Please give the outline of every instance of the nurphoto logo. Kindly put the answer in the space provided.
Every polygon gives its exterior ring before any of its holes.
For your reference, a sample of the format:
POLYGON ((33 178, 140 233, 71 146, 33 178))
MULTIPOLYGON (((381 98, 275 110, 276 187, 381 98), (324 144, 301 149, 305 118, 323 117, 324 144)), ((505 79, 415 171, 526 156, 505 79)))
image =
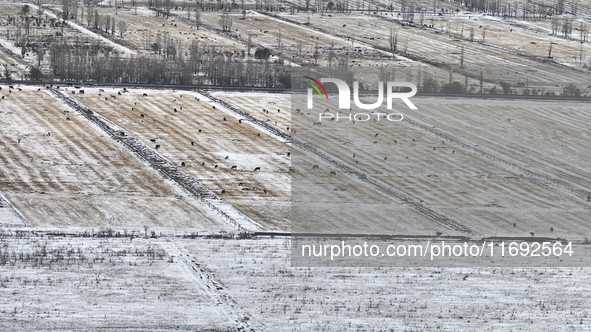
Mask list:
MULTIPOLYGON (((308 109, 313 109, 313 93, 315 89, 321 99, 329 99, 326 89, 322 83, 334 83, 338 89, 338 99, 339 109, 351 109, 351 91, 349 85, 343 80, 335 78, 321 78, 320 81, 308 76, 303 77, 310 80, 317 85, 307 81, 303 81, 311 86, 307 91, 307 105, 308 109), (320 88, 324 94, 321 93, 320 88)), ((386 82, 386 92, 387 109, 392 109, 392 99, 401 99, 410 109, 414 110, 418 108, 408 99, 412 97, 417 93, 417 88, 415 84, 408 82, 386 82), (410 88, 410 91, 406 92, 396 91, 395 88, 410 88)), ((384 82, 378 82, 378 97, 376 102, 371 104, 366 104, 362 103, 359 97, 359 81, 353 81, 353 99, 356 106, 361 109, 368 110, 374 110, 382 106, 384 97, 384 82)))

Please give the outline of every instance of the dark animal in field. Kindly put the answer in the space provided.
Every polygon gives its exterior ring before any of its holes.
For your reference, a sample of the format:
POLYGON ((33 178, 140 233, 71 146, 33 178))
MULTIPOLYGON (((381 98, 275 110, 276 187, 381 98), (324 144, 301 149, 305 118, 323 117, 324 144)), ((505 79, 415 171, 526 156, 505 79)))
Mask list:
POLYGON ((260 171, 260 167, 255 167, 254 171, 260 171))
POLYGON ((330 176, 336 176, 336 172, 335 171, 331 171, 330 174, 330 176))

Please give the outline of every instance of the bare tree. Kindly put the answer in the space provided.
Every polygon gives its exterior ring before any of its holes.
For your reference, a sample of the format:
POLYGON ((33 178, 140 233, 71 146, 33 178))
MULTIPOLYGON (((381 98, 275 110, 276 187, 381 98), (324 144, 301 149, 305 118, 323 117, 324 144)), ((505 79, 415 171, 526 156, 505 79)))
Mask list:
POLYGON ((393 27, 390 32, 389 41, 390 47, 390 51, 396 53, 397 51, 398 33, 393 27))
POLYGON ((222 29, 222 31, 231 31, 232 25, 232 20, 229 16, 228 13, 223 13, 219 20, 219 23, 222 29))
POLYGON ((127 24, 123 21, 119 21, 118 26, 119 30, 120 38, 123 38, 123 34, 126 32, 127 28, 127 24))

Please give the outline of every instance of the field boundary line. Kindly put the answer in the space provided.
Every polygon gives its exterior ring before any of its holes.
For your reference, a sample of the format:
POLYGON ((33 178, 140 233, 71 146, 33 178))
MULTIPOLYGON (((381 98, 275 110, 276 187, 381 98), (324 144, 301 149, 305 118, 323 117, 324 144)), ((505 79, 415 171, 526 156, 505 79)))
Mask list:
POLYGON ((59 100, 80 114, 107 134, 115 141, 122 144, 126 149, 138 158, 145 161, 162 176, 173 181, 187 192, 195 197, 208 208, 217 214, 226 222, 240 230, 251 231, 265 230, 262 226, 239 211, 232 205, 228 203, 206 187, 197 181, 188 173, 173 164, 168 160, 153 150, 140 140, 136 138, 128 132, 74 99, 54 89, 48 90, 59 100))
MULTIPOLYGON (((193 284, 199 288, 210 298, 211 304, 216 306, 228 316, 229 320, 233 320, 236 326, 236 331, 248 331, 255 332, 258 330, 253 327, 253 318, 245 314, 236 301, 228 294, 228 290, 199 264, 193 259, 191 259, 186 249, 182 250, 177 247, 173 242, 161 243, 161 247, 170 255, 174 262, 179 264, 183 268, 185 277, 190 280, 193 284)), ((257 321, 255 325, 259 325, 257 321)))
POLYGON ((22 221, 25 227, 32 227, 31 225, 20 211, 14 207, 6 197, 1 193, 0 194, 0 201, 1 201, 6 204, 11 211, 22 221))
POLYGON ((476 231, 464 224, 430 208, 427 205, 379 180, 373 178, 364 172, 329 154, 315 146, 284 131, 235 106, 228 102, 203 92, 199 92, 221 106, 243 117, 254 126, 267 132, 271 132, 276 139, 284 140, 308 155, 329 165, 336 168, 341 173, 356 181, 360 182, 386 197, 393 200, 406 205, 412 210, 432 221, 446 228, 471 235, 479 235, 476 231))

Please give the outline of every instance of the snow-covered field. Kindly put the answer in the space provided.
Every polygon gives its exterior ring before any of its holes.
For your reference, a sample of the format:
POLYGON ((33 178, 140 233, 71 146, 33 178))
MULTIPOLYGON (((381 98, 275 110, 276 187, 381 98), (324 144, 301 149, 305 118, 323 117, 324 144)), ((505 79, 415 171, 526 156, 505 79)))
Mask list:
POLYGON ((2 162, 0 166, 0 179, 4 196, 35 227, 45 227, 83 228, 88 227, 136 228, 156 226, 165 229, 184 228, 196 230, 226 230, 228 226, 218 221, 205 209, 180 189, 165 181, 154 171, 146 167, 141 162, 81 116, 44 91, 39 91, 35 88, 24 88, 21 92, 1 85, 0 117, 2 162))
POLYGON ((587 331, 590 323, 587 294, 591 274, 588 268, 296 268, 290 266, 288 239, 223 240, 203 239, 122 239, 28 238, 2 237, 0 241, 0 328, 6 331, 18 330, 69 330, 232 331, 241 329, 263 331, 468 331, 552 330, 587 331))

